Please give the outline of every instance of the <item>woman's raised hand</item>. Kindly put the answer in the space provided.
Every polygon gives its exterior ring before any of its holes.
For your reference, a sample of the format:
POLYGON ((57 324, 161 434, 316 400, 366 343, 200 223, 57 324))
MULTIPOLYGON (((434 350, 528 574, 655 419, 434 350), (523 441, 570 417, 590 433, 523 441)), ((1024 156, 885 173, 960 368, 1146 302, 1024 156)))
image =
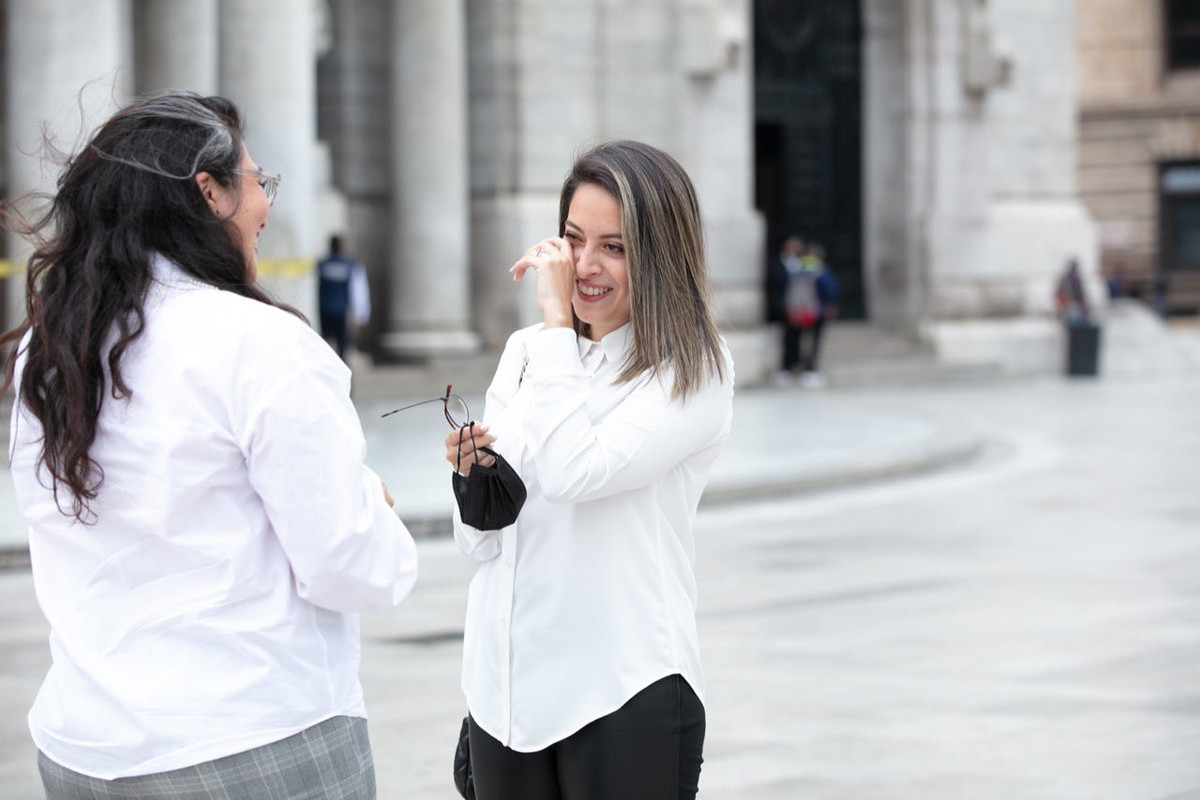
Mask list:
POLYGON ((469 475, 472 466, 477 462, 486 467, 492 465, 495 460, 493 456, 479 451, 495 442, 495 437, 490 433, 488 428, 479 423, 471 423, 470 428, 460 428, 453 431, 446 437, 446 459, 454 469, 464 476, 469 475))
POLYGON ((515 282, 521 280, 528 270, 533 270, 537 277, 537 299, 546 327, 572 327, 573 321, 572 298, 575 290, 576 272, 571 244, 561 237, 549 237, 529 248, 510 270, 515 282))

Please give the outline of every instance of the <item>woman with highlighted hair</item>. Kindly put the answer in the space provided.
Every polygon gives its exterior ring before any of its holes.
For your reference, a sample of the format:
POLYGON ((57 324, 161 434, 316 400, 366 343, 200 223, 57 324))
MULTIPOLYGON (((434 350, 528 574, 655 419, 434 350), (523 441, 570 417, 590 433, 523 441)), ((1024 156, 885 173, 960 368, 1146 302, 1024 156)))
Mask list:
POLYGON ((238 110, 226 99, 172 91, 136 101, 113 116, 66 165, 47 213, 30 231, 36 248, 28 263, 26 320, 0 340, 14 347, 6 368, 16 391, 11 430, 11 469, 21 512, 27 521, 35 588, 50 628, 52 664, 28 717, 47 798, 374 798, 374 774, 358 672, 360 648, 357 610, 392 608, 408 594, 416 577, 416 547, 378 476, 363 464, 364 438, 349 393, 349 371, 299 315, 272 302, 255 283, 258 240, 280 178, 260 169, 246 149, 238 110))
POLYGON ((483 424, 448 436, 446 460, 468 472, 478 448, 491 447, 517 469, 529 492, 516 523, 497 531, 477 530, 456 517, 455 534, 462 551, 479 563, 468 598, 463 675, 473 776, 479 800, 608 800, 693 798, 697 792, 705 728, 704 688, 696 629, 693 525, 700 497, 731 424, 733 364, 713 319, 699 207, 692 184, 679 164, 666 153, 636 141, 603 144, 578 157, 561 190, 557 235, 534 244, 512 268, 514 280, 533 272, 543 323, 511 335, 488 392, 483 424))

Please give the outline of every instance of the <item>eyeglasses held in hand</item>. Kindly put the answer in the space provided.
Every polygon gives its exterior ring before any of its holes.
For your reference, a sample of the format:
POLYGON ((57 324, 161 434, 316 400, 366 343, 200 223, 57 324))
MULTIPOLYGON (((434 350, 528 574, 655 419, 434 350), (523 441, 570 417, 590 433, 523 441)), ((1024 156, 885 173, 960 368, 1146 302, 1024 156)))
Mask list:
POLYGON ((240 168, 236 168, 232 171, 237 174, 247 175, 257 178, 266 195, 269 206, 274 203, 282 176, 278 174, 266 172, 260 169, 253 170, 240 168))
POLYGON ((445 396, 421 401, 389 411, 381 415, 381 419, 421 405, 439 402, 444 403, 444 417, 452 428, 460 429, 472 424, 469 409, 466 402, 461 396, 452 393, 452 385, 447 385, 445 396))

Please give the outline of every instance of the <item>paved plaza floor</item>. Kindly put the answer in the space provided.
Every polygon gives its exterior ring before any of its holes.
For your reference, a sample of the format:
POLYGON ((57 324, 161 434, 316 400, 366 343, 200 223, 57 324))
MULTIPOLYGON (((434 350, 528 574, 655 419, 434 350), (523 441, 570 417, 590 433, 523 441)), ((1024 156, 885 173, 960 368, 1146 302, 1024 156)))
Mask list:
MULTIPOLYGON (((792 388, 741 392, 737 435, 698 519, 699 618, 708 684, 708 734, 700 796, 712 800, 852 799, 857 800, 1177 800, 1200 797, 1200 500, 1193 471, 1200 458, 1200 371, 1124 369, 1096 381, 1051 377, 960 385, 806 392, 792 388), (774 476, 781 494, 762 498, 748 488, 774 476)), ((411 598, 395 612, 365 616, 363 672, 381 800, 454 798, 449 763, 463 707, 458 681, 463 609, 471 568, 445 536, 421 538, 421 578, 411 598)), ((41 797, 24 715, 47 666, 46 632, 26 569, 0 571, 0 797, 20 800, 41 797)), ((384 463, 392 485, 405 483, 398 459, 384 463)), ((394 433, 375 431, 370 446, 384 450, 394 433)))

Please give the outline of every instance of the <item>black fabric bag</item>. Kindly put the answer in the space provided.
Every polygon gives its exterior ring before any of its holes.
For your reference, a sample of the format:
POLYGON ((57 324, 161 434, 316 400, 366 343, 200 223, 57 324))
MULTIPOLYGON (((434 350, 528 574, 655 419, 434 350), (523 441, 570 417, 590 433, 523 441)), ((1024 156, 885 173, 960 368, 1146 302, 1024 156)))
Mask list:
MULTIPOLYGON (((521 478, 504 458, 490 448, 482 447, 478 451, 494 456, 495 462, 489 467, 477 463, 472 466, 469 476, 463 476, 457 471, 452 474, 453 490, 462 520, 468 525, 481 530, 497 530, 508 526, 515 522, 527 496, 527 490, 521 478)), ((458 467, 461 470, 461 451, 458 467)), ((467 430, 470 426, 463 426, 462 430, 467 430)))
POLYGON ((470 758, 469 735, 469 717, 464 717, 460 731, 453 764, 453 774, 455 786, 460 795, 467 800, 475 800, 475 793, 470 758))

